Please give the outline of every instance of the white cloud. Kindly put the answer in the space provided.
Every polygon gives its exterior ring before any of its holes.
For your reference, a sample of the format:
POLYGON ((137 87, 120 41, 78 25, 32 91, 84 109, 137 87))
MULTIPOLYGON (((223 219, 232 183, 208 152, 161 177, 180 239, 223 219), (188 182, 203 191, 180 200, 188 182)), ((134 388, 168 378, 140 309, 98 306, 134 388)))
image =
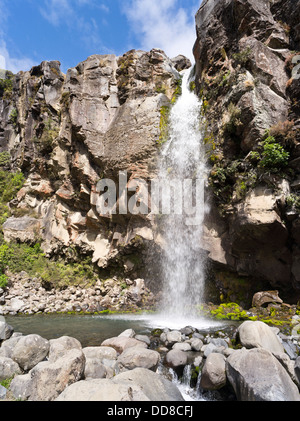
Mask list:
POLYGON ((36 64, 30 58, 13 56, 9 50, 7 46, 7 41, 6 28, 8 20, 10 19, 12 15, 9 11, 9 0, 0 0, 0 11, 1 9, 0 18, 0 69, 13 71, 11 72, 16 73, 22 70, 24 71, 29 70, 36 64))
POLYGON ((51 24, 56 27, 63 26, 74 33, 76 31, 80 33, 79 40, 85 44, 85 46, 94 48, 96 50, 102 50, 106 51, 107 49, 103 44, 102 40, 99 36, 98 27, 96 20, 85 13, 83 13, 85 7, 89 6, 90 8, 99 9, 105 14, 109 13, 109 8, 103 4, 93 0, 45 0, 41 4, 40 9, 39 9, 42 16, 51 24))
POLYGON ((0 68, 14 72, 12 73, 17 73, 22 70, 23 71, 27 71, 31 69, 36 64, 32 59, 25 57, 12 57, 9 52, 6 45, 5 41, 0 39, 0 68))
POLYGON ((133 31, 140 39, 140 48, 144 50, 150 50, 153 48, 162 48, 170 58, 182 53, 193 61, 192 49, 196 39, 195 23, 194 16, 199 6, 199 1, 194 6, 189 6, 189 9, 181 7, 178 0, 130 0, 124 9, 126 15, 133 31))

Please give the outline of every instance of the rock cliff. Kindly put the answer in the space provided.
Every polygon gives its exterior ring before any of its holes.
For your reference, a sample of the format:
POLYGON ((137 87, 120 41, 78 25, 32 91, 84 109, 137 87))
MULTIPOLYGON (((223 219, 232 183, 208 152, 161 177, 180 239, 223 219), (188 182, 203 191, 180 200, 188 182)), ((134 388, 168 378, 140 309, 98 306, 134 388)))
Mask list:
POLYGON ((203 100, 203 112, 206 122, 205 140, 211 166, 210 179, 211 211, 206 223, 206 247, 214 266, 222 295, 235 297, 233 285, 227 283, 223 271, 233 271, 252 290, 265 281, 274 288, 278 288, 288 296, 299 297, 300 287, 299 254, 299 151, 300 144, 299 73, 296 66, 300 59, 300 28, 299 24, 300 4, 299 0, 208 0, 203 2, 196 16, 197 38, 194 48, 196 63, 196 90, 203 100))
POLYGON ((143 250, 149 241, 153 241, 152 221, 144 216, 99 214, 96 207, 99 195, 95 189, 99 180, 112 179, 119 190, 119 172, 127 172, 127 180, 136 179, 150 180, 155 174, 157 166, 156 162, 159 151, 161 112, 162 107, 169 106, 178 89, 180 78, 179 71, 191 64, 183 57, 179 56, 172 61, 160 50, 154 49, 149 52, 132 50, 120 57, 112 55, 94 55, 63 75, 58 61, 44 62, 27 72, 20 72, 14 77, 7 72, 6 81, 12 82, 8 89, 5 83, 0 100, 0 145, 2 156, 10 156, 9 162, 5 162, 6 167, 14 171, 21 170, 26 179, 25 184, 9 205, 11 216, 3 225, 5 241, 41 242, 43 249, 49 257, 60 256, 67 258, 86 255, 92 256, 93 263, 103 270, 114 268, 113 273, 120 271, 129 276, 143 270, 143 250))

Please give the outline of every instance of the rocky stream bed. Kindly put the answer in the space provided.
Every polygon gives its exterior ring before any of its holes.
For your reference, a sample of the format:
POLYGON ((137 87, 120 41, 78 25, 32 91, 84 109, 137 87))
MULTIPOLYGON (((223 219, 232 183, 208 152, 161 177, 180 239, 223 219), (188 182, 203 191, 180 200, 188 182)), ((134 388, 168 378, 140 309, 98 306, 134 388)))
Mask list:
MULTIPOLYGON (((6 401, 150 401, 154 402, 173 401, 299 401, 300 369, 299 340, 297 336, 283 334, 278 328, 269 326, 261 321, 248 321, 205 335, 191 325, 179 330, 163 329, 153 329, 149 335, 136 334, 133 329, 127 329, 119 335, 105 340, 98 346, 83 347, 76 338, 65 336, 48 340, 37 334, 24 335, 15 331, 3 318, 0 324, 0 399, 6 401)), ((299 322, 299 316, 293 316, 294 324, 299 322)))

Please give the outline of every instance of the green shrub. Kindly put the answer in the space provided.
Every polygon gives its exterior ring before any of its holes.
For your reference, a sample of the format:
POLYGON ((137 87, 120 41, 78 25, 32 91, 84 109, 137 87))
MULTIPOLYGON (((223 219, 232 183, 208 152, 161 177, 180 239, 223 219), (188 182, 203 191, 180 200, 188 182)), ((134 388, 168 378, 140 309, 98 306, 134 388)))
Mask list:
POLYGON ((37 138, 36 136, 33 140, 36 144, 40 152, 46 153, 50 153, 53 149, 53 146, 55 141, 59 134, 59 130, 56 126, 54 121, 53 120, 49 118, 45 123, 44 129, 41 137, 37 138))
POLYGON ((230 135, 235 135, 238 128, 238 127, 243 125, 243 124, 240 119, 241 117, 241 109, 232 103, 230 103, 228 107, 228 113, 229 117, 227 122, 224 125, 224 133, 226 133, 230 135))
POLYGON ((275 172, 287 166, 289 159, 289 154, 280 144, 276 142, 275 138, 272 136, 268 136, 262 143, 262 147, 263 149, 261 153, 261 158, 259 164, 260 167, 269 169, 275 172))
POLYGON ((250 47, 248 47, 238 53, 233 54, 232 56, 234 60, 237 64, 244 65, 246 65, 249 60, 251 55, 251 51, 252 51, 250 47))
POLYGON ((8 279, 6 275, 5 274, 1 274, 0 277, 0 288, 4 288, 6 287, 8 283, 8 279))
POLYGON ((170 107, 166 106, 162 106, 160 112, 160 134, 158 142, 159 145, 161 145, 167 141, 168 140, 169 132, 169 123, 170 107))
POLYGON ((7 204, 9 202, 15 197, 17 193, 22 187, 24 183, 25 179, 23 174, 19 172, 17 173, 13 173, 6 171, 0 170, 0 227, 11 214, 7 204))
POLYGON ((12 200, 16 195, 18 191, 22 188, 23 185, 25 180, 24 175, 20 172, 12 173, 5 171, 0 171, 0 203, 5 203, 5 204, 12 200))
POLYGON ((89 284, 94 283, 97 279, 96 275, 93 270, 92 262, 88 259, 86 259, 80 263, 71 263, 67 264, 61 261, 54 261, 47 258, 41 249, 40 244, 36 244, 33 246, 26 244, 8 243, 10 244, 3 243, 0 247, 0 270, 2 274, 7 267, 13 273, 17 273, 24 271, 30 275, 40 277, 45 284, 54 287, 62 287, 70 285, 89 284))
POLYGON ((173 103, 174 105, 177 100, 182 94, 182 77, 180 77, 176 82, 176 88, 172 98, 171 101, 172 105, 173 103))
POLYGON ((234 320, 238 321, 243 320, 252 320, 253 318, 248 316, 246 311, 241 308, 238 304, 234 303, 229 303, 225 304, 221 304, 217 309, 211 311, 211 315, 215 317, 216 319, 221 320, 234 320))
POLYGON ((9 117, 10 121, 13 125, 15 128, 17 125, 18 117, 18 113, 17 109, 13 108, 11 112, 9 117))
POLYGON ((13 80, 13 75, 10 71, 6 71, 5 74, 5 78, 1 78, 0 81, 0 98, 9 99, 11 98, 13 89, 13 83, 12 78, 13 80))
POLYGON ((286 199, 286 204, 288 208, 294 209, 298 211, 300 211, 300 196, 297 196, 299 195, 291 193, 286 199))
POLYGON ((11 158, 10 153, 5 151, 6 152, 1 152, 0 155, 0 167, 3 167, 9 165, 11 158))

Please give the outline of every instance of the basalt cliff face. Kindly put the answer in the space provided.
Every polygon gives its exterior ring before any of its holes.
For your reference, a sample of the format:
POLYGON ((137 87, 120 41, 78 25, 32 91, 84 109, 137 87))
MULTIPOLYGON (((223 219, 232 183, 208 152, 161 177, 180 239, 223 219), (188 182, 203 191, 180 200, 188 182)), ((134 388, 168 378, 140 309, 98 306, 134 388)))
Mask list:
POLYGON ((133 179, 151 180, 157 171, 157 157, 159 152, 161 108, 170 105, 180 80, 179 71, 191 64, 181 55, 172 61, 160 50, 155 49, 150 52, 132 50, 120 58, 113 55, 95 55, 68 71, 66 75, 62 74, 59 61, 44 62, 27 72, 21 72, 14 77, 12 89, 2 93, 0 104, 0 143, 2 155, 8 151, 11 158, 7 167, 14 171, 21 170, 27 179, 23 187, 9 204, 11 216, 3 225, 4 239, 8 241, 40 242, 43 249, 50 258, 60 256, 68 259, 90 255, 94 264, 104 271, 122 272, 129 276, 136 276, 144 269, 143 254, 148 242, 153 241, 152 221, 144 215, 103 215, 96 210, 99 197, 95 187, 100 179, 114 180, 118 191, 120 171, 127 172, 128 183, 133 179))
MULTIPOLYGON (((161 244, 157 221, 148 215, 100 215, 97 206, 99 198, 96 188, 99 179, 110 178, 118 185, 120 172, 127 172, 128 181, 139 178, 148 182, 156 175, 160 146, 166 127, 165 110, 171 106, 179 91, 181 70, 190 66, 188 60, 180 56, 171 61, 161 49, 148 52, 132 50, 121 57, 110 55, 94 55, 62 75, 59 62, 47 62, 14 76, 12 89, 0 91, 0 153, 9 152, 10 162, 5 163, 7 170, 22 170, 26 179, 24 186, 9 204, 11 215, 3 225, 4 239, 8 241, 40 242, 48 257, 61 257, 68 260, 89 255, 102 273, 121 274, 130 277, 144 277, 148 286, 156 290, 159 285, 159 270, 158 261, 161 244)), ((196 16, 197 39, 194 48, 195 62, 195 90, 203 102, 202 113, 205 129, 204 139, 211 168, 207 186, 207 197, 210 202, 210 211, 206 218, 204 247, 208 255, 208 287, 213 286, 210 298, 238 301, 251 300, 253 294, 264 287, 279 289, 283 296, 294 302, 300 296, 300 199, 298 194, 300 175, 300 126, 299 109, 300 81, 297 77, 297 53, 300 49, 300 0, 208 0, 203 2, 196 16)))
POLYGON ((220 289, 226 297, 233 293, 234 286, 228 282, 231 276, 222 272, 222 268, 236 273, 246 283, 249 290, 258 289, 266 280, 268 285, 296 299, 300 293, 299 201, 300 143, 299 72, 296 66, 300 59, 300 2, 296 0, 208 0, 203 2, 196 16, 197 38, 194 48, 196 63, 196 80, 197 92, 203 99, 203 110, 206 120, 206 131, 205 140, 211 165, 209 184, 212 197, 211 210, 206 227, 206 246, 212 261, 220 265, 217 274, 220 289))

